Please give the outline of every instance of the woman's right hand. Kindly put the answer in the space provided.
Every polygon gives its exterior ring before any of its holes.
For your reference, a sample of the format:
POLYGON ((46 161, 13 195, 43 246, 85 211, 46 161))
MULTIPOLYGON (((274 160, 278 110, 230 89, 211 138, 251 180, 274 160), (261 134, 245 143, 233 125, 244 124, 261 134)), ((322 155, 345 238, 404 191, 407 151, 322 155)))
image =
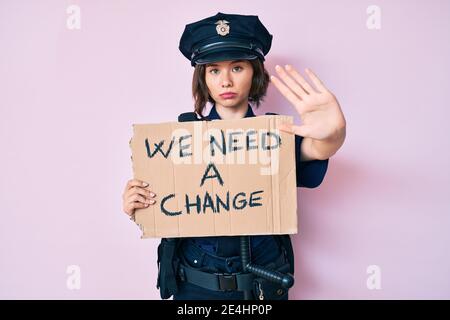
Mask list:
POLYGON ((130 216, 134 215, 135 209, 145 208, 156 203, 155 196, 156 196, 154 192, 148 189, 149 184, 140 180, 134 179, 128 181, 123 194, 123 211, 130 216))

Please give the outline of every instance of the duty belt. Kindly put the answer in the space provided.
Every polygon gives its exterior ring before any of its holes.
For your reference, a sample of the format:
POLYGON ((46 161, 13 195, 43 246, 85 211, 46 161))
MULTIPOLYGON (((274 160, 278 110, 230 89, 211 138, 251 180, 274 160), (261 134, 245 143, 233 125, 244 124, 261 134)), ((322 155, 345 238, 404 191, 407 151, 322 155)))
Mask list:
MULTIPOLYGON (((247 291, 253 289, 253 282, 255 275, 251 273, 246 273, 242 272, 236 273, 212 273, 198 270, 180 263, 178 270, 179 280, 187 282, 199 286, 203 288, 215 291, 247 291)), ((283 265, 286 259, 283 252, 275 261, 266 266, 274 268, 283 265)))

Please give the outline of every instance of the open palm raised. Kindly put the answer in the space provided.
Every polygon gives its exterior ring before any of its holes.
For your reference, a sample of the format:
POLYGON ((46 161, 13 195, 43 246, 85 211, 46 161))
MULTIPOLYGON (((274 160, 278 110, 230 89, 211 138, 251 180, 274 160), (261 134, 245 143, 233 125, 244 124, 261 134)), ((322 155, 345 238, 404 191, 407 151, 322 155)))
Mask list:
POLYGON ((275 68, 281 80, 275 76, 271 76, 271 81, 274 85, 295 108, 299 114, 302 122, 301 126, 285 123, 280 126, 280 130, 296 134, 301 136, 319 140, 332 139, 346 126, 346 122, 338 102, 334 94, 327 89, 319 78, 309 69, 304 69, 314 86, 314 88, 290 65, 286 65, 285 68, 278 66, 275 68))

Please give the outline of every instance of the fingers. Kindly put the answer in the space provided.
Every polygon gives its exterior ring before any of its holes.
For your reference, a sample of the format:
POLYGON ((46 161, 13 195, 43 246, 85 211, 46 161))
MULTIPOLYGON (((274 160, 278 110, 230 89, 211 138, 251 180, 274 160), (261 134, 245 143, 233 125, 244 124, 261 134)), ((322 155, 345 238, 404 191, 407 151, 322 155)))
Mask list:
POLYGON ((283 84, 281 80, 274 76, 271 76, 270 78, 275 87, 279 90, 282 95, 286 97, 289 102, 297 109, 297 112, 302 113, 302 102, 299 97, 292 92, 285 84, 283 84))
POLYGON ((130 188, 135 186, 146 187, 149 185, 148 183, 137 179, 132 179, 128 181, 124 191, 125 194, 130 188))
POLYGON ((150 205, 154 205, 156 202, 156 200, 146 198, 141 195, 137 194, 133 194, 128 198, 124 201, 124 212, 130 215, 134 214, 135 209, 147 208, 150 205))
POLYGON ((293 78, 309 93, 315 93, 315 91, 307 81, 290 65, 286 65, 286 69, 293 78))
MULTIPOLYGON (((290 71, 290 75, 281 67, 277 65, 275 68, 278 73, 278 74, 282 80, 286 83, 289 88, 290 89, 301 98, 302 98, 309 93, 308 92, 304 90, 307 89, 301 85, 301 83, 296 81, 291 77, 293 69, 291 66, 286 66, 286 70, 290 71)), ((302 81, 305 82, 307 81, 302 81)))
POLYGON ((156 201, 156 200, 148 198, 145 197, 139 194, 134 194, 127 198, 127 202, 130 203, 135 202, 139 202, 150 205, 150 204, 154 204, 156 201))
POLYGON ((145 208, 156 203, 156 194, 152 191, 145 188, 149 186, 149 184, 140 180, 136 179, 132 179, 127 182, 123 196, 123 209, 126 214, 130 215, 134 214, 135 209, 145 208))
POLYGON ((127 206, 134 205, 137 203, 143 204, 146 207, 150 206, 148 205, 153 205, 156 201, 157 200, 147 198, 141 195, 137 194, 132 194, 127 200, 127 206))
POLYGON ((156 196, 154 192, 152 191, 141 187, 135 186, 128 190, 124 195, 124 199, 126 199, 135 194, 139 194, 147 198, 153 198, 156 196))
POLYGON ((139 202, 134 202, 130 204, 129 207, 133 209, 137 209, 146 208, 150 205, 139 202))
POLYGON ((132 189, 127 194, 124 200, 124 203, 129 203, 137 201, 146 204, 154 204, 156 201, 155 196, 157 196, 153 193, 138 187, 136 187, 132 189))
POLYGON ((141 209, 146 208, 150 205, 148 204, 147 204, 139 202, 134 202, 127 204, 124 208, 124 212, 129 215, 133 215, 136 209, 141 209))
POLYGON ((315 75, 313 71, 308 68, 305 69, 305 70, 309 77, 312 81, 316 88, 322 93, 326 92, 328 90, 324 85, 320 79, 315 75))

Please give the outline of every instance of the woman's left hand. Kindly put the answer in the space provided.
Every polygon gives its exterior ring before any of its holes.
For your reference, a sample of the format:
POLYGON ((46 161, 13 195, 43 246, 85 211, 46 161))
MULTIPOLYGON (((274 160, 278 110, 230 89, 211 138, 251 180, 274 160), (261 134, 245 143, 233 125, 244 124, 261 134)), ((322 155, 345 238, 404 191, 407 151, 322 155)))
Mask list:
POLYGON ((345 129, 346 123, 345 119, 338 102, 333 93, 328 90, 317 76, 309 69, 304 69, 315 87, 314 89, 291 65, 286 65, 285 69, 277 65, 275 69, 283 82, 275 76, 271 76, 271 81, 275 86, 287 99, 295 108, 299 114, 303 125, 296 125, 285 123, 280 126, 281 130, 305 137, 320 140, 334 139, 339 137, 345 129))

